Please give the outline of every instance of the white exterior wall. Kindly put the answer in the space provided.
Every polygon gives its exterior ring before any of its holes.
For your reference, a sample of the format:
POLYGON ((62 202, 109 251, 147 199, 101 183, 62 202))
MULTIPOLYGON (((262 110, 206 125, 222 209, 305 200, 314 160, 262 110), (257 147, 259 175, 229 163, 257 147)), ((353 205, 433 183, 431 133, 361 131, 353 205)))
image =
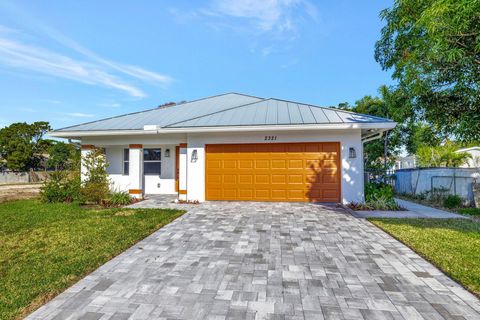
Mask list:
POLYGON ((187 143, 186 153, 182 153, 183 148, 180 149, 180 173, 179 186, 182 190, 186 187, 188 200, 194 200, 205 201, 205 145, 230 143, 234 144, 245 143, 265 143, 265 135, 276 136, 278 140, 266 143, 311 142, 340 142, 341 152, 341 195, 343 203, 354 202, 360 202, 364 201, 363 148, 360 128, 355 130, 287 131, 216 133, 200 133, 168 135, 120 136, 82 139, 82 143, 105 147, 109 164, 108 172, 113 183, 112 189, 127 191, 134 188, 132 182, 132 176, 123 176, 123 149, 128 148, 128 144, 142 144, 144 148, 157 147, 162 148, 162 172, 160 177, 154 176, 144 176, 143 191, 148 194, 175 194, 175 146, 181 143, 187 143), (356 149, 356 158, 348 159, 350 146, 356 149), (193 150, 197 150, 198 160, 192 163, 191 159, 193 150), (168 147, 170 151, 170 158, 165 158, 165 151, 168 147))
POLYGON ((158 145, 154 146, 150 145, 144 145, 144 148, 161 148, 161 176, 151 175, 145 175, 144 180, 144 190, 145 194, 175 194, 175 145, 158 145), (167 148, 169 150, 170 154, 169 158, 165 156, 167 148))
POLYGON ((230 143, 234 144, 245 143, 265 143, 265 135, 276 136, 277 140, 269 143, 296 142, 340 142, 341 152, 341 166, 342 172, 341 176, 342 202, 344 203, 364 201, 363 149, 360 130, 351 130, 347 131, 324 131, 266 132, 232 133, 200 134, 189 134, 187 137, 188 151, 187 170, 187 180, 188 184, 187 193, 188 200, 194 200, 205 201, 205 144, 223 144, 230 143), (352 159, 348 159, 350 146, 356 149, 356 158, 352 159), (199 157, 195 163, 191 161, 192 152, 196 149, 199 157))
POLYGON ((111 189, 115 191, 128 191, 130 189, 143 189, 145 194, 176 194, 175 187, 175 146, 186 141, 186 135, 182 134, 174 134, 170 135, 151 135, 129 136, 91 137, 82 139, 82 144, 89 144, 105 148, 107 159, 109 166, 107 170, 111 183, 111 189), (130 175, 123 175, 123 149, 129 149, 129 144, 142 144, 144 148, 161 148, 161 176, 149 175, 143 175, 143 156, 132 158, 132 153, 130 153, 130 162, 134 167, 130 167, 130 175), (165 156, 166 149, 170 149, 170 157, 165 156), (140 180, 135 174, 137 171, 142 173, 140 180), (141 185, 137 185, 137 181, 141 181, 141 185))
POLYGON ((128 145, 124 147, 118 146, 110 147, 106 148, 106 154, 108 165, 107 172, 111 181, 111 189, 114 191, 127 191, 130 189, 134 189, 130 182, 130 177, 123 174, 123 150, 129 147, 128 145))
POLYGON ((175 145, 143 145, 144 148, 161 148, 161 175, 144 175, 141 180, 136 173, 143 173, 143 160, 141 155, 132 155, 144 149, 130 149, 130 171, 129 175, 123 175, 123 150, 128 149, 128 145, 123 146, 110 146, 106 147, 106 154, 109 165, 107 172, 111 181, 111 189, 117 191, 127 191, 130 189, 143 189, 145 194, 176 194, 175 187, 175 145), (170 149, 170 157, 165 156, 166 149, 170 149), (140 181, 141 185, 137 184, 136 181, 140 181))

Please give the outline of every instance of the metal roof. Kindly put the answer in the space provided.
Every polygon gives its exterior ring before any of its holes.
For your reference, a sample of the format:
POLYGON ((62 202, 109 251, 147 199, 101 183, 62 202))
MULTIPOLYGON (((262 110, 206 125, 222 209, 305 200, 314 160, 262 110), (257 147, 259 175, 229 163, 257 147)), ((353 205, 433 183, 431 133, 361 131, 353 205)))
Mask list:
POLYGON ((170 106, 157 108, 86 123, 55 130, 56 132, 83 131, 130 130, 143 130, 145 126, 154 125, 160 128, 216 127, 221 126, 246 126, 279 125, 324 124, 347 123, 370 123, 393 122, 387 119, 368 115, 359 114, 338 109, 322 107, 271 98, 266 99, 237 93, 228 93, 170 106))

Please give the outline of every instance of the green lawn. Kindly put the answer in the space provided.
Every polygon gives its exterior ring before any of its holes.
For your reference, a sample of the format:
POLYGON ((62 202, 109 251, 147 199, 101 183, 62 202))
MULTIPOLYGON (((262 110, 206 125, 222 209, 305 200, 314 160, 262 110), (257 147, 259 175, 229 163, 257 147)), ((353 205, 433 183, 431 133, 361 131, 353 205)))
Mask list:
POLYGON ((369 219, 369 220, 410 247, 425 258, 438 267, 448 275, 478 296, 480 296, 480 223, 465 219, 376 219, 369 219))
POLYGON ((161 227, 183 214, 183 211, 156 209, 83 209, 74 204, 45 204, 35 200, 22 200, 0 204, 0 319, 10 319, 19 318, 44 303, 93 270, 161 227))

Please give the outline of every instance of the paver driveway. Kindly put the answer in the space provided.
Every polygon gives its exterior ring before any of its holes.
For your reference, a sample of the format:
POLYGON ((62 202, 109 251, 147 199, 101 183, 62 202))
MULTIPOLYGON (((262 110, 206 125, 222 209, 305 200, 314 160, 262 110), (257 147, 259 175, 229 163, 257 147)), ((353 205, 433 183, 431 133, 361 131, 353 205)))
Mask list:
MULTIPOLYGON (((428 319, 480 319, 480 305, 477 299, 405 246, 364 220, 355 218, 338 209, 313 204, 212 202, 190 207, 191 211, 115 258, 76 284, 31 315, 30 319, 302 319, 428 319)), ((155 200, 140 203, 144 206, 156 205, 155 200)))

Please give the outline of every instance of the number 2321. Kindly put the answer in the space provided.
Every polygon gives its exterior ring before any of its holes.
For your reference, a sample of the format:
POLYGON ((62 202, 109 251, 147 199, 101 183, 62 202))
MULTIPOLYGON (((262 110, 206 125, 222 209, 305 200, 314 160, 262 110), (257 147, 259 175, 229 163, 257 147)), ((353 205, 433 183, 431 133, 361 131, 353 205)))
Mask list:
POLYGON ((265 136, 264 140, 267 141, 273 141, 277 140, 277 136, 265 136))

